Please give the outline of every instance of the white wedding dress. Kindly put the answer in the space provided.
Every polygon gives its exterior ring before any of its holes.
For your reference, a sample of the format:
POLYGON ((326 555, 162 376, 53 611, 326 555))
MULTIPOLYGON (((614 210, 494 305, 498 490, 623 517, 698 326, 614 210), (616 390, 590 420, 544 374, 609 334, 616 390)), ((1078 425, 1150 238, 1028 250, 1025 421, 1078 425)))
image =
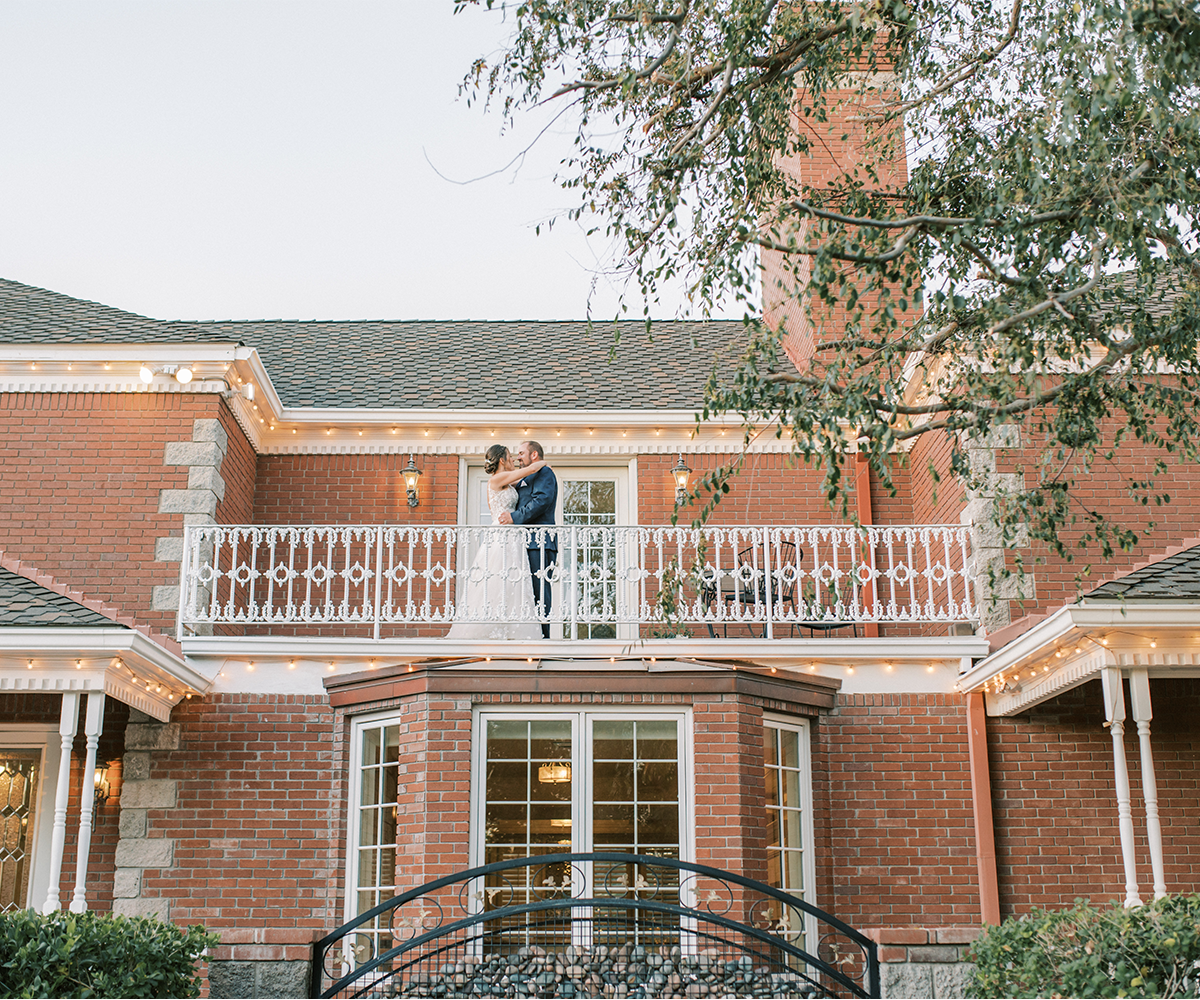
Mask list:
MULTIPOLYGON (((524 531, 515 526, 498 525, 479 529, 479 547, 468 569, 459 575, 455 620, 445 638, 453 639, 542 639, 541 627, 537 620, 524 531)), ((496 491, 488 487, 488 502, 494 520, 502 512, 510 512, 517 507, 518 492, 514 485, 496 491)))

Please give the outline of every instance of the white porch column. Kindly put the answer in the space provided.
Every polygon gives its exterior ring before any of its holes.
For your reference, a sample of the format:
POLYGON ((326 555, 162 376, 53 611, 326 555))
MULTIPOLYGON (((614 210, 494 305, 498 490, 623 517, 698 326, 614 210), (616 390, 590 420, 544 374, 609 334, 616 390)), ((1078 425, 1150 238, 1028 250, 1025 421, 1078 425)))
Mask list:
POLYGON ((1130 671, 1131 706, 1139 737, 1143 794, 1145 800, 1147 837, 1151 860, 1155 899, 1165 898, 1167 892, 1164 869, 1161 826, 1158 810, 1157 791, 1150 736, 1150 723, 1153 716, 1148 681, 1148 669, 1140 668, 1130 671))
POLYGON ((1131 796, 1126 757, 1123 743, 1124 721, 1126 716, 1121 673, 1119 668, 1105 667, 1102 672, 1106 717, 1112 734, 1116 793, 1118 807, 1119 829, 1126 885, 1125 907, 1142 906, 1138 891, 1134 846, 1134 832, 1131 808, 1131 796))
POLYGON ((61 875, 65 842, 65 831, 69 797, 69 782, 72 745, 78 721, 80 694, 75 691, 62 694, 59 732, 61 749, 57 782, 51 846, 49 886, 46 899, 42 908, 43 913, 50 913, 60 909, 59 883, 61 875))
POLYGON ((95 772, 98 740, 102 730, 105 693, 92 691, 88 694, 85 722, 86 756, 81 786, 80 824, 74 893, 70 907, 71 912, 80 913, 87 909, 86 896, 86 883, 95 801, 92 778, 95 772))

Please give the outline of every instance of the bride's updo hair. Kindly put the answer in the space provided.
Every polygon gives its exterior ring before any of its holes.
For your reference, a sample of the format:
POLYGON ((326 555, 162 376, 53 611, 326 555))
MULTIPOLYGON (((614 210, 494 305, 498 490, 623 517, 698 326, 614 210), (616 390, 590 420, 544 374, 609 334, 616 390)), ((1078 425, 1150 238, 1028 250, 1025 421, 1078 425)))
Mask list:
POLYGON ((491 445, 485 454, 484 472, 489 476, 495 474, 498 470, 501 464, 508 457, 508 450, 506 446, 499 444, 491 445))

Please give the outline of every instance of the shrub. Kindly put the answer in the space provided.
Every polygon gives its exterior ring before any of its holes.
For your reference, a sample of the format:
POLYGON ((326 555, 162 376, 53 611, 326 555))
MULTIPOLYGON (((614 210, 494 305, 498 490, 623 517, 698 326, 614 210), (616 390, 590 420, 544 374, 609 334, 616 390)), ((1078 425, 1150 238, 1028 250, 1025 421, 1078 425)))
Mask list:
POLYGON ((987 929, 971 949, 971 960, 977 963, 972 997, 1161 997, 1196 996, 1200 955, 1200 896, 1172 897, 1129 910, 1117 904, 1101 909, 1079 900, 1072 908, 1051 912, 1038 910, 987 929))
POLYGON ((195 997, 200 992, 194 965, 203 950, 220 940, 197 925, 186 929, 150 918, 129 918, 89 912, 77 914, 61 911, 43 915, 29 909, 0 915, 0 997, 195 997))

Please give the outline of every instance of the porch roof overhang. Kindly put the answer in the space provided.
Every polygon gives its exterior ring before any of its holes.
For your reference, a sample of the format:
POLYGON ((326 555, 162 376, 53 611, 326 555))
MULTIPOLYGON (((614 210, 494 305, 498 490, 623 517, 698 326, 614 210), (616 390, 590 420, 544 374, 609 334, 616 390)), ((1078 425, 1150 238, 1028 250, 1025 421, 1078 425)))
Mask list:
POLYGON ((763 668, 742 661, 678 657, 641 661, 639 669, 630 669, 631 664, 610 665, 607 661, 581 663, 547 656, 531 665, 524 659, 470 656, 448 660, 395 664, 383 668, 323 679, 332 705, 345 708, 422 693, 530 695, 577 695, 581 691, 608 694, 733 694, 764 698, 787 704, 800 713, 813 713, 834 708, 841 680, 763 668))
POLYGON ((102 692, 161 721, 168 721, 173 705, 195 694, 204 694, 211 686, 213 678, 135 629, 115 625, 111 627, 55 627, 33 626, 0 627, 0 691, 22 693, 102 692))
POLYGON ((1150 676, 1200 676, 1200 602, 1192 600, 1150 602, 1084 601, 1063 607, 964 672, 958 683, 962 692, 984 691, 988 716, 1012 716, 1099 676, 1105 668, 1146 669, 1150 676))

